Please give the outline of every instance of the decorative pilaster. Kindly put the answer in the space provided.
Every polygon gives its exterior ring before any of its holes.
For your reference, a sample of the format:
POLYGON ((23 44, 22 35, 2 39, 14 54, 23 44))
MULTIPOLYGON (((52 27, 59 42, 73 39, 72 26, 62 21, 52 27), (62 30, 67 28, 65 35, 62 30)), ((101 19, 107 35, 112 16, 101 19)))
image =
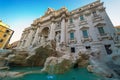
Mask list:
POLYGON ((38 27, 35 34, 35 37, 32 44, 33 47, 36 46, 37 40, 38 40, 38 36, 40 29, 39 27, 38 27))
POLYGON ((20 48, 22 46, 22 42, 24 35, 24 33, 23 33, 21 38, 17 46, 17 48, 20 48))
POLYGON ((61 25, 61 38, 60 42, 63 43, 65 42, 65 26, 66 28, 65 23, 65 18, 62 18, 61 25))
POLYGON ((55 23, 52 21, 50 28, 49 40, 54 40, 55 38, 55 23))
MULTIPOLYGON (((82 44, 81 40, 80 35, 81 37, 80 31, 79 20, 77 20, 75 26, 76 26, 75 30, 76 28, 76 35, 75 35, 77 40, 77 44, 83 45, 82 44), (78 35, 79 35, 79 36, 78 37, 78 35)), ((78 17, 78 19, 79 19, 79 18, 78 17)))
POLYGON ((30 47, 30 45, 33 35, 34 31, 31 29, 29 34, 28 35, 27 41, 26 42, 25 47, 30 47))
POLYGON ((24 43, 25 45, 26 38, 28 34, 25 32, 24 33, 21 41, 20 48, 24 48, 24 43))

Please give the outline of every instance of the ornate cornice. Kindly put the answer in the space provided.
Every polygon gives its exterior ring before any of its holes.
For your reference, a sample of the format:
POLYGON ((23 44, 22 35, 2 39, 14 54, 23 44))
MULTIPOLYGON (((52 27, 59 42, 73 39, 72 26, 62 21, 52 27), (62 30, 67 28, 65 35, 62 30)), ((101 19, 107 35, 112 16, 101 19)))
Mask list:
POLYGON ((94 26, 95 27, 100 27, 106 25, 105 23, 99 23, 94 26))
MULTIPOLYGON (((92 10, 96 9, 95 10, 98 8, 98 7, 103 5, 103 2, 100 2, 100 0, 97 0, 97 1, 84 6, 76 9, 70 12, 70 14, 71 16, 75 14, 90 14, 92 10), (88 11, 90 12, 85 12, 88 11)), ((104 7, 103 6, 103 8, 104 8, 104 7)), ((99 9, 100 9, 100 8, 99 7, 99 9)))
POLYGON ((35 20, 34 21, 32 25, 32 26, 36 26, 38 23, 42 23, 41 24, 51 20, 53 21, 53 18, 56 19, 64 15, 65 14, 64 18, 65 17, 68 17, 69 16, 69 12, 68 12, 67 8, 63 7, 61 9, 57 10, 51 9, 53 8, 48 8, 48 9, 45 14, 45 15, 35 20))
POLYGON ((67 21, 68 18, 75 14, 77 15, 73 16, 73 18, 77 19, 77 17, 81 14, 82 15, 86 14, 84 15, 88 15, 91 14, 92 10, 97 10, 97 9, 101 11, 102 9, 103 11, 104 7, 100 7, 104 4, 99 1, 101 0, 98 0, 94 2, 82 7, 69 12, 67 8, 65 7, 60 8, 62 9, 57 10, 51 9, 53 8, 48 8, 44 15, 41 17, 35 20, 34 20, 33 24, 30 25, 35 26, 39 24, 39 23, 42 24, 48 22, 54 22, 57 20, 55 19, 61 18, 61 21, 63 18, 67 21))
POLYGON ((75 32, 77 30, 73 29, 69 29, 68 32, 70 33, 71 32, 75 32))
POLYGON ((79 29, 81 30, 88 29, 90 27, 83 26, 79 29))

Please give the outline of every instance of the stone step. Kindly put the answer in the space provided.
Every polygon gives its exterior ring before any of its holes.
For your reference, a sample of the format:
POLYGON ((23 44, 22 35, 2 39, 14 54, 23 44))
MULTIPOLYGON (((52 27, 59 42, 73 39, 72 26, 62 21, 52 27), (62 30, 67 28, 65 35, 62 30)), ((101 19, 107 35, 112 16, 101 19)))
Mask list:
POLYGON ((10 68, 6 66, 4 67, 0 67, 0 70, 8 70, 10 68))

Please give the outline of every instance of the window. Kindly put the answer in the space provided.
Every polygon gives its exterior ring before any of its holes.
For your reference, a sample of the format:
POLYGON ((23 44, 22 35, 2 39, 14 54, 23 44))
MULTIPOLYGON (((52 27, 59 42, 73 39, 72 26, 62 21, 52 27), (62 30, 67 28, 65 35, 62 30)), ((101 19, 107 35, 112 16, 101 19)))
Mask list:
POLYGON ((3 39, 0 39, 0 43, 3 42, 3 39))
POLYGON ((6 37, 8 35, 4 34, 3 37, 6 37))
POLYGON ((93 11, 92 13, 95 18, 97 15, 96 11, 93 11))
POLYGON ((86 46, 86 49, 91 49, 91 47, 90 46, 86 46))
POLYGON ((71 47, 71 53, 75 53, 75 47, 71 47))
POLYGON ((84 18, 82 14, 80 17, 80 20, 84 20, 84 18))
POLYGON ((98 27, 98 30, 101 36, 104 35, 105 35, 105 33, 103 27, 98 27))
POLYGON ((112 54, 112 50, 110 49, 111 45, 105 45, 105 48, 108 55, 112 54))
POLYGON ((7 30, 6 29, 6 33, 9 33, 11 31, 7 30))
POLYGON ((74 32, 70 32, 70 40, 73 40, 74 38, 74 32))
POLYGON ((70 19, 70 23, 73 23, 73 19, 71 17, 70 19))
POLYGON ((84 38, 88 38, 88 34, 87 30, 83 30, 82 33, 83 31, 83 36, 84 38))

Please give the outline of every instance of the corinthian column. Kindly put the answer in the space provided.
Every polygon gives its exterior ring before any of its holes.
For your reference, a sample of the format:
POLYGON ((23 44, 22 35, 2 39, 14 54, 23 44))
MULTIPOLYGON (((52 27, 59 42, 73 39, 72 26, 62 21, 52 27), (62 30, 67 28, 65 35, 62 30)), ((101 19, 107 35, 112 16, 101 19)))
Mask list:
POLYGON ((65 42, 65 19, 63 18, 61 22, 61 40, 60 41, 61 43, 65 42))
POLYGON ((40 30, 40 28, 38 27, 34 36, 34 41, 33 39, 32 45, 36 45, 36 44, 38 40, 38 34, 40 30))
POLYGON ((50 28, 49 40, 54 40, 55 38, 55 24, 56 23, 52 22, 50 28))
POLYGON ((29 34, 28 35, 27 41, 26 42, 25 47, 29 47, 31 42, 32 38, 34 35, 33 36, 34 31, 31 29, 29 34))

